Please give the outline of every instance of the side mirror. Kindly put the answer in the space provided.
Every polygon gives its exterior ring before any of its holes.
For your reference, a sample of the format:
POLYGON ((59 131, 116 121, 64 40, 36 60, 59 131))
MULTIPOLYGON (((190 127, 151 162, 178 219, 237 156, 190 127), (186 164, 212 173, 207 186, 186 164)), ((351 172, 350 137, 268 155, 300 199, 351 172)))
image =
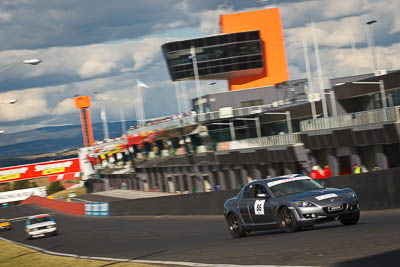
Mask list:
POLYGON ((263 193, 260 193, 256 194, 256 197, 259 198, 267 198, 268 197, 267 194, 263 193))
POLYGON ((325 181, 320 181, 319 183, 324 187, 326 187, 326 185, 325 181))

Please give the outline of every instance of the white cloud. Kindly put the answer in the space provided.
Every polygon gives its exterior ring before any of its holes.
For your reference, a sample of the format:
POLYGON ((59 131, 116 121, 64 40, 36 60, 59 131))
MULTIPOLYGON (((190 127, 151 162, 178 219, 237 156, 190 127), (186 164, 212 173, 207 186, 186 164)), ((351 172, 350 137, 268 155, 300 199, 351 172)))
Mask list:
POLYGON ((77 112, 77 110, 75 107, 74 99, 72 98, 68 98, 63 100, 53 109, 52 110, 52 114, 57 115, 64 115, 77 112))
POLYGON ((165 41, 166 43, 166 39, 154 38, 150 38, 141 41, 137 43, 135 49, 132 53, 132 57, 134 64, 134 70, 137 71, 143 68, 147 65, 151 63, 156 58, 160 58, 161 50, 161 46, 165 41))
POLYGON ((317 1, 308 1, 293 3, 283 4, 281 8, 281 15, 283 22, 284 28, 289 28, 301 26, 309 23, 313 21, 321 21, 343 17, 350 16, 358 15, 368 10, 368 3, 371 1, 365 0, 354 0, 350 1, 346 0, 339 0, 331 1, 327 0, 323 1, 315 0, 317 1))
POLYGON ((0 114, 0 119, 3 121, 13 121, 32 118, 48 113, 47 104, 44 98, 44 88, 35 88, 33 89, 29 89, 22 91, 11 91, 4 93, 0 94, 0 99, 4 100, 13 99, 17 99, 17 102, 14 104, 6 104, 2 102, 2 111, 0 114))
POLYGON ((10 21, 12 16, 11 15, 10 13, 5 12, 1 12, 1 9, 0 12, 0 21, 2 22, 6 22, 10 21))
MULTIPOLYGON (((166 42, 174 40, 170 38, 156 38, 152 37, 141 40, 97 45, 91 45, 79 47, 54 47, 49 49, 31 50, 10 50, 6 52, 0 53, 0 61, 4 63, 11 64, 15 63, 15 59, 39 58, 43 60, 41 64, 34 66, 19 68, 23 73, 24 78, 41 77, 49 77, 57 75, 81 78, 86 79, 98 76, 129 71, 140 71, 148 65, 153 64, 156 59, 161 61, 161 45, 166 42)), ((7 72, 0 78, 14 77, 22 75, 16 71, 11 72, 7 72)))
POLYGON ((154 25, 153 29, 160 31, 164 31, 172 29, 174 29, 185 26, 185 22, 182 20, 178 20, 165 24, 158 24, 154 25))

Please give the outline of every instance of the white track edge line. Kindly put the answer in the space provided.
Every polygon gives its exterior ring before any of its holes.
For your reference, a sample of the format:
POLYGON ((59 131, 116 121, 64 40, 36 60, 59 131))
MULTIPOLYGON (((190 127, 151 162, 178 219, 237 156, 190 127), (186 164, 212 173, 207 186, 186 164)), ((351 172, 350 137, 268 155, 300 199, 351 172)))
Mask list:
POLYGON ((310 266, 303 266, 281 265, 246 265, 224 264, 211 264, 201 263, 183 262, 169 261, 147 260, 137 260, 123 259, 103 257, 97 257, 83 256, 72 254, 63 253, 55 252, 37 247, 18 242, 14 241, 1 237, 0 236, 0 240, 12 243, 38 251, 47 254, 57 256, 61 256, 75 258, 98 260, 107 261, 122 262, 126 262, 150 264, 178 265, 184 266, 197 267, 312 267, 310 266))

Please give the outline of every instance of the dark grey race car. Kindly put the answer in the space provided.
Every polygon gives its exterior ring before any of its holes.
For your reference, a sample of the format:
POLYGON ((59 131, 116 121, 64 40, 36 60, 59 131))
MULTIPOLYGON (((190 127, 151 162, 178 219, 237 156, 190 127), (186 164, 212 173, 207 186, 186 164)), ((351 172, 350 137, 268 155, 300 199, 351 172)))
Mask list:
POLYGON ((224 213, 228 228, 233 237, 244 237, 248 232, 260 230, 267 230, 279 228, 286 232, 292 232, 297 231, 303 227, 315 225, 314 224, 338 220, 345 225, 352 225, 357 223, 360 217, 360 213, 359 202, 357 196, 353 190, 348 188, 344 189, 326 188, 322 185, 309 177, 297 174, 254 181, 244 186, 237 196, 227 200, 224 205, 224 213))

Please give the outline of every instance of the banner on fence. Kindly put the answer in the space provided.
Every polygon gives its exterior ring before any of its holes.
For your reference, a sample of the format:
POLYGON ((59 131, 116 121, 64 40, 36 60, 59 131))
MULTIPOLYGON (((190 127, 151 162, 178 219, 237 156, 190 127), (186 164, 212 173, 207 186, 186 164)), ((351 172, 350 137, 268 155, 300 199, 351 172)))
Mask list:
POLYGON ((85 203, 85 214, 88 216, 109 216, 109 203, 85 203))
POLYGON ((80 172, 79 158, 73 158, 72 159, 68 159, 56 161, 43 162, 34 164, 24 165, 2 168, 0 168, 0 183, 29 179, 44 177, 52 175, 56 175, 75 172, 80 172))
POLYGON ((26 199, 33 195, 37 196, 46 197, 47 195, 46 188, 47 187, 44 186, 40 187, 32 188, 17 190, 9 191, 0 193, 0 203, 7 203, 25 200, 26 199))

